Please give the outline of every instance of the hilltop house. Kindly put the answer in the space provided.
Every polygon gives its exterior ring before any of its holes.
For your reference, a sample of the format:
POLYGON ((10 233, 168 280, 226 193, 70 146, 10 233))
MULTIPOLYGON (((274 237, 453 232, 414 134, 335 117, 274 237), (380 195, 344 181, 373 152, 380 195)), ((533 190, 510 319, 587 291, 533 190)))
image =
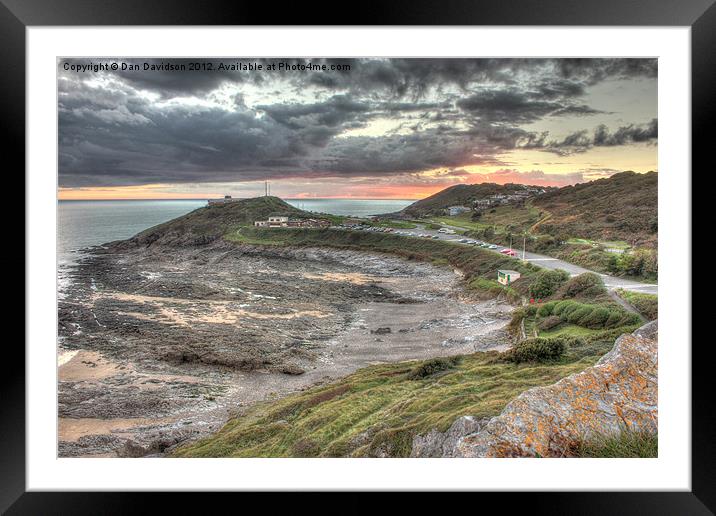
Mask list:
POLYGON ((231 198, 233 197, 229 195, 225 195, 224 198, 220 199, 212 199, 208 200, 208 205, 216 205, 229 203, 234 202, 239 200, 241 199, 235 198, 231 198))
POLYGON ((498 270, 498 276, 497 280, 500 284, 504 285, 508 285, 513 282, 520 278, 521 274, 519 272, 512 270, 498 270))
POLYGON ((258 220, 254 222, 254 226, 259 227, 269 227, 273 228, 282 227, 326 227, 330 226, 330 221, 323 219, 315 219, 311 218, 307 219, 291 219, 286 216, 281 216, 273 215, 268 217, 268 220, 258 220))

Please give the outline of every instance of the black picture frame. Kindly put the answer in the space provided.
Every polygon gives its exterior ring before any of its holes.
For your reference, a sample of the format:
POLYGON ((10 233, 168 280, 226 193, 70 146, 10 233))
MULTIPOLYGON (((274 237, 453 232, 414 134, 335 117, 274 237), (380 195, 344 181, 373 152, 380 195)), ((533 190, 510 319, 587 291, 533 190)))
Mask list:
MULTIPOLYGON (((355 10, 336 9, 321 21, 328 25, 462 25, 691 26, 692 60, 692 161, 694 169, 713 167, 709 152, 713 144, 710 128, 716 109, 716 7, 713 0, 602 0, 588 3, 569 0, 505 0, 488 2, 465 0, 399 0, 388 3, 362 2, 355 10)), ((28 26, 97 25, 277 25, 316 24, 321 8, 297 2, 280 8, 270 3, 254 3, 172 0, 139 1, 83 0, 0 0, 0 141, 4 163, 14 163, 14 171, 25 169, 25 31, 28 26)), ((714 376, 707 356, 709 345, 692 347, 692 488, 691 492, 487 493, 461 495, 451 499, 485 507, 490 500, 504 505, 507 496, 512 509, 523 507, 531 513, 566 514, 713 514, 716 509, 716 428, 711 410, 714 376)), ((2 413, 0 428, 0 510, 12 514, 116 514, 149 510, 147 496, 161 504, 163 512, 190 513, 196 507, 206 509, 209 495, 215 504, 228 502, 229 495, 205 494, 191 498, 187 493, 69 493, 25 492, 25 354, 12 339, 6 339, 6 365, 1 373, 2 413)), ((24 228, 17 224, 19 207, 5 207, 6 221, 15 221, 7 230, 14 252, 6 251, 3 260, 6 271, 25 270, 24 228)), ((321 495, 313 493, 287 503, 272 496, 271 512, 280 511, 282 502, 294 508, 303 501, 336 513, 336 508, 321 495)), ((343 512, 367 512, 375 507, 372 496, 353 496, 350 502, 342 501, 343 512)), ((24 199, 24 183, 17 172, 6 180, 17 182, 6 190, 18 199, 24 199)), ((414 494, 402 504, 401 513, 424 507, 424 496, 414 494)), ((5 287, 24 292, 18 273, 9 274, 5 287)), ((241 494, 242 506, 249 507, 255 495, 241 494)), ((689 342, 671 343, 688 349, 689 342)))

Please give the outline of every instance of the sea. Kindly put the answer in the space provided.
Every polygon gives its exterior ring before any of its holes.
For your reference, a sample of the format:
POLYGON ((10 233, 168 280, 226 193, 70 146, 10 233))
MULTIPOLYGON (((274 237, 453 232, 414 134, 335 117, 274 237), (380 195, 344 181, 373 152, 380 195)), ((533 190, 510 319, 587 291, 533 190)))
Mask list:
MULTIPOLYGON (((206 206, 207 200, 144 200, 58 201, 58 239, 57 243, 58 263, 60 267, 73 263, 82 249, 114 241, 128 238, 146 229, 185 214, 198 208, 206 206)), ((289 204, 306 211, 339 215, 362 217, 398 211, 415 201, 408 200, 336 199, 285 199, 289 204)))

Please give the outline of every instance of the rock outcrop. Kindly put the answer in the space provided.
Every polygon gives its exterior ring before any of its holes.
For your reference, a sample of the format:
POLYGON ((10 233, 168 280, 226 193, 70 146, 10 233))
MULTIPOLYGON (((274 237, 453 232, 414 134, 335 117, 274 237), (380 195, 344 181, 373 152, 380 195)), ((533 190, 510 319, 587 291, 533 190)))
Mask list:
POLYGON ((550 386, 534 388, 523 393, 507 405, 501 414, 485 422, 478 422, 466 417, 459 418, 446 433, 432 432, 424 436, 417 436, 413 443, 413 457, 558 457, 568 455, 571 446, 577 441, 595 434, 619 433, 623 429, 657 431, 658 417, 657 395, 658 373, 658 322, 652 321, 631 334, 625 334, 618 338, 613 349, 599 360, 594 366, 565 378, 550 386))

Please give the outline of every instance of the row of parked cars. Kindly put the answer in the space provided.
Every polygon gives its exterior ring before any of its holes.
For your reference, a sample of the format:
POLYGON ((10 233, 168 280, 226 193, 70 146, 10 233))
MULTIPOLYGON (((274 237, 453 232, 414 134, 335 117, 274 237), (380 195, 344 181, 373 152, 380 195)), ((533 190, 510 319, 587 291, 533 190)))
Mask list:
MULTIPOLYGON (((489 249, 494 250, 498 248, 498 246, 494 244, 491 244, 477 240, 463 239, 458 240, 461 243, 472 245, 476 245, 485 248, 489 249)), ((513 250, 507 248, 500 251, 500 253, 509 256, 515 257, 518 254, 513 250)))
POLYGON ((476 245, 484 248, 493 249, 497 249, 498 246, 477 240, 466 239, 464 238, 459 240, 460 244, 461 243, 472 245, 476 245))
MULTIPOLYGON (((392 228, 385 227, 371 226, 363 224, 354 224, 352 225, 340 225, 341 228, 366 231, 375 232, 388 232, 403 236, 412 236, 422 238, 435 239, 439 239, 439 235, 434 235, 423 233, 417 234, 407 231, 396 230, 392 228)), ((488 249, 494 250, 498 248, 498 246, 494 244, 490 244, 482 241, 464 238, 457 241, 460 243, 478 246, 488 249)), ((509 256, 515 257, 517 254, 513 249, 503 249, 499 253, 509 256)), ((437 232, 445 234, 453 234, 456 232, 446 228, 442 228, 437 232)))

